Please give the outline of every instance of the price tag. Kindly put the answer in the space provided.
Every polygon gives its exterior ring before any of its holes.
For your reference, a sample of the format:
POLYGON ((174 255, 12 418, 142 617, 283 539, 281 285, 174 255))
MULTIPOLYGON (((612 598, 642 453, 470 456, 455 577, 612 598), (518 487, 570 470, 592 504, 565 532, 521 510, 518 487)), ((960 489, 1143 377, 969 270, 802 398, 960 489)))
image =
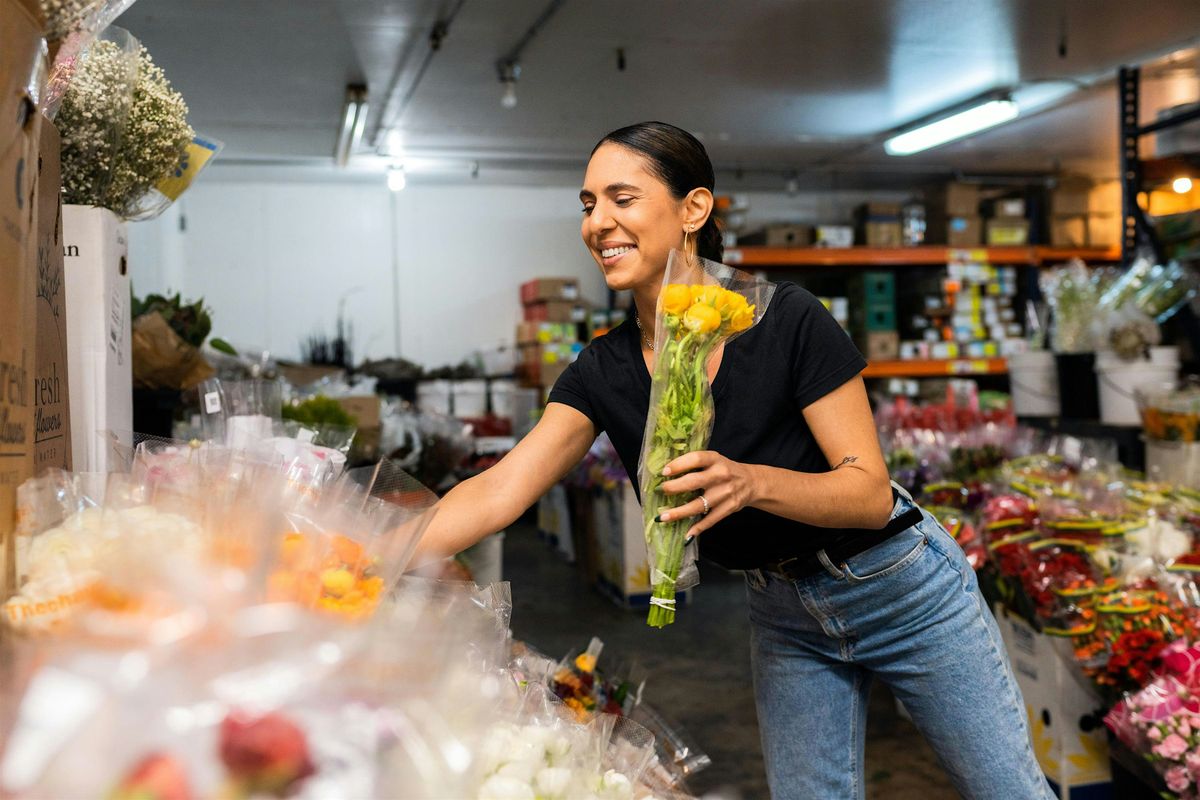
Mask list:
POLYGON ((219 392, 213 391, 205 394, 204 399, 206 413, 215 414, 221 412, 221 405, 219 392))

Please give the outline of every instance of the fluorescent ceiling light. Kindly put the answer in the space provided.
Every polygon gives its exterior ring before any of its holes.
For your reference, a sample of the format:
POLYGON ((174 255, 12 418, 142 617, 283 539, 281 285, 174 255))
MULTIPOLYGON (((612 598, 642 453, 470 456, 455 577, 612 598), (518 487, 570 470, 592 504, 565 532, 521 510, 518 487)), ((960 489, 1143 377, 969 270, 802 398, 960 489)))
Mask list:
POLYGON ((389 190, 393 192, 398 192, 403 190, 406 186, 406 176, 404 168, 400 165, 389 168, 387 175, 387 185, 389 190))
POLYGON ((351 155, 358 147, 363 135, 367 119, 368 107, 366 86, 352 85, 347 87, 346 98, 334 154, 335 162, 340 168, 347 165, 351 155))
POLYGON ((904 156, 923 151, 982 131, 1013 119, 1019 115, 1019 108, 1012 99, 993 99, 930 123, 925 124, 885 140, 884 148, 889 155, 904 156))

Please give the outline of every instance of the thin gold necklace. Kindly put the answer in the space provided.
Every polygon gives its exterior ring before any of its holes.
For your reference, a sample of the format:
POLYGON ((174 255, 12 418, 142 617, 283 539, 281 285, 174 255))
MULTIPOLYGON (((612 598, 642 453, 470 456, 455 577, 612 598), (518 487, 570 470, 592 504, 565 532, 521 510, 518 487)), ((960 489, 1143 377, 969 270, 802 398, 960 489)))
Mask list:
POLYGON ((649 339, 645 333, 639 316, 635 314, 635 324, 639 331, 643 343, 652 353, 655 349, 653 340, 649 339))

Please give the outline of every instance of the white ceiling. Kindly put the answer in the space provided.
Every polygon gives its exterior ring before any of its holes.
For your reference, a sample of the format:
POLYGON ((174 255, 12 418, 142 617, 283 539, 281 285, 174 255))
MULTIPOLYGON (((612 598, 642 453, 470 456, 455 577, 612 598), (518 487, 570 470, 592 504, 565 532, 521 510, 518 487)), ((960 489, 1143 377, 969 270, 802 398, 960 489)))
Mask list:
MULTIPOLYGON (((578 169, 597 139, 612 128, 649 118, 684 126, 702 138, 720 169, 779 175, 795 170, 807 186, 865 173, 884 182, 915 173, 1049 171, 1064 166, 1116 172, 1116 101, 1111 79, 1119 65, 1158 57, 1200 41, 1199 0, 692 0, 568 0, 523 53, 516 109, 502 109, 495 65, 547 5, 547 0, 466 0, 397 125, 407 153, 479 161, 484 170, 506 166, 578 169), (1029 94, 1063 95, 1051 107, 969 140, 902 160, 883 155, 881 134, 991 89, 1020 86, 1029 94), (617 71, 617 48, 626 52, 627 68, 617 71), (1059 56, 1059 39, 1065 24, 1067 53, 1059 56)), ((434 23, 459 0, 140 0, 118 22, 140 38, 189 102, 195 128, 226 142, 225 162, 330 160, 347 83, 366 82, 373 103, 368 132, 382 144, 382 113, 392 88, 391 114, 411 86, 434 23)), ((1166 79, 1148 81, 1143 103, 1146 117, 1165 99, 1166 79)))

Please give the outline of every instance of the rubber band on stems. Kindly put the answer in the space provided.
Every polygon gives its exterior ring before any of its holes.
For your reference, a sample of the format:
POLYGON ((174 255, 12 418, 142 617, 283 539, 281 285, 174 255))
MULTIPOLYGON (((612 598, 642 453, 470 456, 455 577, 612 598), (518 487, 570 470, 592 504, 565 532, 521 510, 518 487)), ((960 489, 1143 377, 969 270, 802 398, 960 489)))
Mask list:
POLYGON ((675 610, 676 600, 673 598, 665 598, 651 597, 649 601, 650 605, 662 607, 667 610, 673 611, 675 610))

